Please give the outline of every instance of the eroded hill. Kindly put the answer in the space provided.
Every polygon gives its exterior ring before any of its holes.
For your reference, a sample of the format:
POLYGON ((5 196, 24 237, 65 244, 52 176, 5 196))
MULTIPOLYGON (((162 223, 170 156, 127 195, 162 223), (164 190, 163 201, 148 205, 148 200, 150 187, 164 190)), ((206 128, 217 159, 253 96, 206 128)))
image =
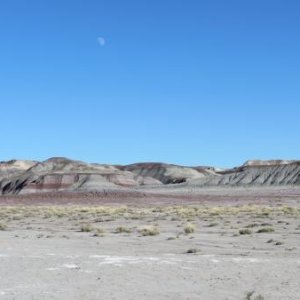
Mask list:
POLYGON ((158 163, 139 163, 122 166, 118 165, 92 164, 85 162, 56 157, 42 162, 15 160, 4 162, 0 162, 0 195, 19 195, 39 193, 60 192, 78 192, 123 190, 128 192, 140 186, 152 186, 179 185, 205 187, 210 186, 267 186, 300 185, 300 161, 286 161, 282 160, 264 161, 248 161, 242 166, 226 170, 221 170, 210 167, 189 167, 170 164, 158 163))

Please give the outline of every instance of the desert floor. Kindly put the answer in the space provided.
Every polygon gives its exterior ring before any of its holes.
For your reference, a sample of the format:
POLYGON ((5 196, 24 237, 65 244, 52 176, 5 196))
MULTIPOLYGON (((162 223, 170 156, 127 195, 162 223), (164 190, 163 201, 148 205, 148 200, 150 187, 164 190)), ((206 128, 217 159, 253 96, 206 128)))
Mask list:
POLYGON ((50 206, 49 204, 39 205, 7 204, 0 206, 0 299, 191 299, 250 299, 254 300, 271 299, 300 299, 300 197, 281 197, 273 201, 268 198, 262 199, 253 205, 249 202, 211 201, 187 201, 183 203, 150 203, 137 206, 132 203, 113 204, 101 203, 90 205, 70 204, 50 206))

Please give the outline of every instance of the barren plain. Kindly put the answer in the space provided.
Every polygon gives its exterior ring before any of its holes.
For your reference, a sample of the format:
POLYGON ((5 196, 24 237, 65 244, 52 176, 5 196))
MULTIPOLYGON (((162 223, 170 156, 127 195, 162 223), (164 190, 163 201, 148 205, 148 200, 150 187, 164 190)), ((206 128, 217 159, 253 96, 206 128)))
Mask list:
POLYGON ((299 279, 300 275, 300 188, 281 188, 272 190, 260 189, 207 189, 186 198, 177 194, 162 197, 162 190, 157 196, 145 197, 139 200, 128 197, 118 203, 117 198, 112 199, 95 197, 80 203, 76 200, 53 205, 50 200, 36 201, 30 205, 15 198, 7 198, 0 208, 1 225, 0 238, 0 299, 185 299, 299 299, 300 293, 299 279))

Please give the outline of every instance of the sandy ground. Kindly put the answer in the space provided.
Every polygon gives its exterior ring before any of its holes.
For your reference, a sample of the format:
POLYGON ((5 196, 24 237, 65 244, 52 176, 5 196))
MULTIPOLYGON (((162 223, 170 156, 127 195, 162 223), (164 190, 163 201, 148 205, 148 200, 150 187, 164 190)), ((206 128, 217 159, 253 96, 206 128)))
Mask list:
POLYGON ((291 193, 292 197, 281 198, 274 202, 266 198, 258 205, 254 206, 234 201, 231 205, 217 202, 210 205, 201 203, 187 203, 183 206, 173 205, 148 204, 138 208, 125 205, 118 211, 117 205, 99 208, 68 205, 57 207, 16 206, 10 207, 4 206, 0 207, 0 224, 4 225, 0 233, 0 299, 179 299, 258 299, 300 299, 300 200, 291 193), (143 227, 157 230, 157 235, 143 236, 143 227), (195 232, 184 232, 191 226, 195 232))

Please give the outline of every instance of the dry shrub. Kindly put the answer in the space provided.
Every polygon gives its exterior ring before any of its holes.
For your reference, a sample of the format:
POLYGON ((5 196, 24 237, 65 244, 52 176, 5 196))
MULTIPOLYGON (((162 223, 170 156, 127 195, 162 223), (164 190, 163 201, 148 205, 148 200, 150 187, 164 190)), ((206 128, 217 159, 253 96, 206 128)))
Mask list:
POLYGON ((160 233, 157 227, 153 226, 149 225, 151 226, 144 226, 138 229, 138 232, 143 236, 154 236, 159 234, 160 233))
POLYGON ((81 232, 91 232, 93 229, 91 225, 89 224, 83 224, 80 229, 81 232))
POLYGON ((185 233, 188 234, 194 233, 196 228, 194 224, 191 224, 189 223, 185 225, 184 230, 185 233))

